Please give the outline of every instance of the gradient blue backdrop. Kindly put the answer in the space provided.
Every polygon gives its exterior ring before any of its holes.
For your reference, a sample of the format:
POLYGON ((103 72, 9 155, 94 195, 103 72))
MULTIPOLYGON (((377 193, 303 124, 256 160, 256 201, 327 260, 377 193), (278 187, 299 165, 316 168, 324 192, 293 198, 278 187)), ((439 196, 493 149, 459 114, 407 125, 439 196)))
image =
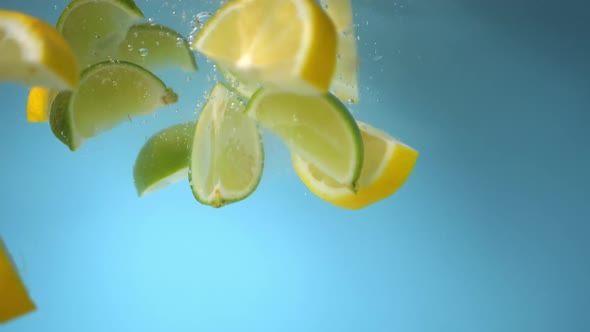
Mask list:
MULTIPOLYGON (((29 124, 25 122, 26 87, 5 83, 0 84, 1 169, 0 230, 39 309, 34 313, 0 327, 5 332, 192 331, 331 331, 405 332, 476 331, 590 331, 590 234, 588 201, 590 72, 587 13, 590 9, 584 1, 354 0, 361 59, 361 104, 352 108, 356 117, 384 129, 422 152, 415 171, 404 187, 391 198, 360 211, 339 210, 311 195, 292 172, 286 149, 272 137, 267 137, 267 166, 260 187, 248 200, 217 210, 197 204, 185 182, 140 199, 135 196, 131 173, 134 159, 146 136, 172 123, 193 119, 196 106, 211 85, 206 79, 211 69, 199 55, 200 72, 193 75, 171 71, 162 75, 181 95, 180 103, 151 116, 127 123, 93 140, 74 154, 54 138, 46 124, 29 124)), ((217 7, 218 1, 137 0, 147 16, 187 34, 191 15, 217 7)), ((0 7, 17 9, 54 23, 68 1, 2 0, 0 7)))

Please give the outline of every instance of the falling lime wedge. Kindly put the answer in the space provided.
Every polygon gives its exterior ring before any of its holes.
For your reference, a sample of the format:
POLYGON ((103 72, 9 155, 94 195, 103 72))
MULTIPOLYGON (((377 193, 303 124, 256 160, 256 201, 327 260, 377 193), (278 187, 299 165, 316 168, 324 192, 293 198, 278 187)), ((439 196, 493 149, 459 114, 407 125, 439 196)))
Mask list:
POLYGON ((139 196, 159 190, 171 184, 188 179, 188 169, 192 142, 195 129, 195 122, 189 122, 172 126, 162 130, 149 138, 140 151, 136 160, 133 171, 135 185, 139 196))
POLYGON ((194 196, 201 203, 215 207, 220 207, 230 203, 242 200, 252 194, 257 187, 262 176, 264 155, 262 141, 256 122, 244 114, 244 106, 233 91, 221 83, 217 83, 212 90, 197 122, 189 167, 189 179, 194 196))
POLYGON ((125 39, 119 46, 118 59, 135 63, 140 65, 152 71, 174 67, 179 67, 186 71, 197 71, 197 66, 194 55, 186 39, 175 31, 162 25, 150 23, 140 23, 132 26, 129 30, 125 39))
POLYGON ((360 175, 363 159, 363 147, 361 134, 358 125, 350 113, 340 100, 331 94, 327 94, 316 96, 307 96, 276 90, 270 90, 262 88, 255 93, 248 103, 247 114, 259 121, 261 125, 278 135, 291 151, 296 153, 341 184, 355 190, 357 181, 360 175))
POLYGON ((92 66, 82 72, 78 89, 72 92, 66 91, 59 93, 53 102, 49 120, 54 134, 73 151, 77 150, 85 140, 113 128, 122 122, 136 116, 149 114, 160 108, 177 102, 177 94, 156 76, 145 68, 129 62, 116 62, 106 61, 92 66))
POLYGON ((66 6, 58 20, 57 29, 61 32, 72 48, 82 71, 90 65, 110 59, 116 59, 119 44, 124 40, 128 30, 135 22, 145 17, 133 0, 73 0, 66 6))

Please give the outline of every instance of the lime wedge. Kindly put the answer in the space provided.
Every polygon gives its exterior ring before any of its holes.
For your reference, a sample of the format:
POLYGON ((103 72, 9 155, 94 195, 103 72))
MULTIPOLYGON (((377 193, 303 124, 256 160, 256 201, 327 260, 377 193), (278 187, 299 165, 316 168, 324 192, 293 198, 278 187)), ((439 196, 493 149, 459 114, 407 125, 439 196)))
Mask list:
POLYGON ((244 107, 233 91, 221 83, 217 83, 212 90, 197 122, 189 167, 189 180, 195 198, 201 203, 218 208, 230 203, 240 201, 252 194, 259 184, 262 175, 264 154, 261 136, 255 121, 244 114, 244 107))
POLYGON ((363 146, 359 127, 350 113, 340 100, 330 94, 315 96, 307 96, 263 88, 254 94, 248 103, 247 112, 250 116, 258 120, 260 124, 279 136, 292 152, 296 153, 341 184, 354 190, 361 171, 363 158, 363 146))
POLYGON ((53 102, 49 118, 53 134, 73 151, 77 150, 84 140, 95 136, 116 126, 122 122, 136 116, 149 114, 160 108, 177 102, 177 95, 156 76, 145 68, 129 62, 116 62, 106 61, 92 66, 82 72, 78 89, 72 92, 66 91, 59 93, 53 102))
POLYGON ((188 168, 193 137, 195 129, 195 122, 189 122, 172 126, 162 130, 154 135, 144 144, 137 157, 133 170, 135 186, 139 196, 141 196, 161 189, 169 185, 188 178, 188 168))
POLYGON ((119 44, 124 40, 128 30, 133 23, 145 17, 133 0, 73 0, 66 7, 59 18, 57 24, 57 29, 61 32, 72 48, 80 66, 80 71, 96 63, 111 59, 116 59, 119 44))
POLYGON ((39 19, 19 12, 0 9, 0 81, 9 81, 31 86, 38 86, 63 90, 69 90, 74 88, 78 82, 78 66, 73 51, 60 33, 54 27, 39 19))
POLYGON ((140 65, 152 71, 174 67, 179 67, 186 71, 197 71, 197 66, 194 55, 186 39, 175 31, 169 28, 158 24, 148 23, 135 24, 130 28, 124 41, 120 44, 118 54, 118 59, 135 63, 140 65))

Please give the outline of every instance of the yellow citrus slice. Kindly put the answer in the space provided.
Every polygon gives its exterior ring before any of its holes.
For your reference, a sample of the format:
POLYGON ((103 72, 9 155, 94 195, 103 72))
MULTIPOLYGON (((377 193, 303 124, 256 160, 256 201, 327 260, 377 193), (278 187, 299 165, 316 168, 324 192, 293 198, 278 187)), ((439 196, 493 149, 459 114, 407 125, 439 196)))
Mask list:
POLYGON ((10 81, 32 86, 41 86, 65 90, 74 88, 78 82, 78 68, 74 53, 66 41, 54 27, 39 19, 16 11, 0 10, 0 81, 10 81))
POLYGON ((352 0, 321 0, 323 6, 328 14, 335 24, 338 34, 338 55, 336 69, 330 90, 335 95, 343 101, 351 103, 358 103, 359 99, 358 84, 358 54, 356 44, 356 34, 354 26, 352 4, 352 0))
POLYGON ((5 247, 1 237, 0 239, 0 323, 4 323, 10 320, 14 319, 31 312, 37 308, 31 299, 25 287, 16 270, 15 265, 5 247))
POLYGON ((363 208, 388 197, 397 191, 405 182, 411 174, 419 154, 416 150, 400 142, 386 133, 367 124, 357 121, 362 136, 364 148, 364 156, 363 165, 358 183, 358 190, 356 194, 347 187, 342 185, 294 152, 292 154, 292 160, 295 171, 309 190, 322 199, 342 208, 353 209, 363 208))
POLYGON ((49 111, 51 107, 51 104, 56 95, 57 95, 58 91, 54 89, 50 89, 43 87, 39 86, 35 86, 30 89, 28 97, 27 106, 27 122, 47 122, 49 117, 49 111))
POLYGON ((336 57, 338 38, 334 24, 327 14, 315 0, 237 0, 226 2, 205 24, 192 45, 195 49, 204 54, 229 71, 242 82, 256 82, 303 94, 314 94, 327 92, 331 84, 336 64, 336 57))

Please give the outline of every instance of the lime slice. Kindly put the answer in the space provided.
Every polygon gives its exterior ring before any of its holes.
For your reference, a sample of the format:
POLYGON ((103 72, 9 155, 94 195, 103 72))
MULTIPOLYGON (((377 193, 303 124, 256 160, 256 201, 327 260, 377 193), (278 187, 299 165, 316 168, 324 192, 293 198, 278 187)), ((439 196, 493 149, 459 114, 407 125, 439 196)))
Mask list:
POLYGON ((81 70, 96 63, 116 58, 119 45, 124 40, 128 30, 133 24, 144 16, 133 0, 73 0, 66 7, 59 18, 57 24, 57 28, 73 48, 81 70))
POLYGON ((27 122, 44 122, 48 121, 50 107, 52 102, 56 95, 57 95, 58 91, 54 89, 49 89, 44 87, 38 86, 33 86, 29 92, 27 103, 27 122))
POLYGON ((262 176, 264 155, 261 137, 256 122, 243 113, 244 107, 233 91, 221 83, 217 83, 212 90, 197 122, 189 167, 189 179, 194 196, 200 202, 217 208, 244 199, 254 192, 258 185, 262 176))
POLYGON ((333 22, 315 0, 238 0, 226 2, 206 23, 201 31, 196 37, 192 45, 196 49, 216 62, 220 67, 225 68, 238 77, 240 82, 257 82, 304 94, 316 94, 328 91, 335 70, 337 46, 337 34, 333 22))
POLYGON ((167 128, 155 134, 144 144, 137 157, 133 170, 135 186, 139 196, 141 196, 161 189, 169 185, 188 178, 188 166, 190 157, 191 147, 195 129, 195 123, 191 122, 175 125, 167 128))
POLYGON ((4 323, 36 310, 36 306, 30 297, 16 269, 13 261, 1 238, 0 239, 0 323, 4 323))
POLYGON ((331 86, 330 91, 341 100, 350 103, 358 103, 359 98, 358 85, 358 55, 356 45, 356 35, 353 20, 352 0, 321 0, 323 6, 328 14, 335 24, 338 34, 338 60, 336 66, 336 71, 331 86))
POLYGON ((95 136, 116 126, 122 122, 136 116, 149 114, 160 108, 177 102, 177 95, 156 76, 145 68, 129 62, 116 62, 106 61, 92 66, 82 72, 78 89, 73 92, 60 92, 53 101, 49 119, 53 133, 73 151, 77 150, 84 140, 95 136))
POLYGON ((19 12, 4 10, 0 10, 0 81, 9 81, 29 85, 35 85, 63 90, 74 88, 78 82, 78 67, 74 53, 66 41, 56 29, 42 20, 19 12))
POLYGON ((175 31, 162 25, 150 23, 142 23, 134 25, 130 28, 124 41, 120 44, 118 54, 118 59, 135 63, 140 65, 152 71, 174 67, 179 67, 186 71, 197 71, 197 66, 194 55, 185 38, 175 31))
POLYGON ((363 149, 362 140, 358 126, 350 113, 340 100, 330 94, 315 96, 307 96, 275 90, 261 89, 253 95, 248 104, 247 113, 260 122, 262 126, 278 135, 291 151, 301 156, 340 183, 354 190, 361 171, 363 156, 363 149))
POLYGON ((292 159, 294 168, 299 177, 314 194, 328 202, 340 207, 350 209, 361 209, 389 197, 402 187, 412 172, 418 157, 418 151, 402 143, 381 130, 359 121, 358 124, 362 134, 364 149, 364 158, 362 170, 358 182, 358 191, 355 193, 348 188, 342 185, 297 154, 292 152, 292 159))

